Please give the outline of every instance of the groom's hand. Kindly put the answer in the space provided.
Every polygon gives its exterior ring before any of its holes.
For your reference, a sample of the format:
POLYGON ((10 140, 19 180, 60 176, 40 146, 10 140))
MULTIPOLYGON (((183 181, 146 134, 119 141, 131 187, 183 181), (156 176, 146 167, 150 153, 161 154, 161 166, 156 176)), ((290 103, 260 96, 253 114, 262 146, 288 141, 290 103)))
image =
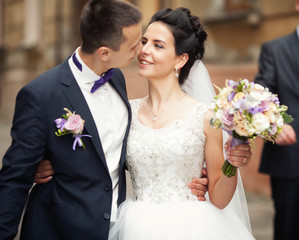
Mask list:
POLYGON ((204 201, 206 200, 205 195, 208 190, 208 183, 207 172, 205 168, 203 168, 202 173, 202 177, 200 178, 193 178, 191 183, 188 184, 188 188, 190 188, 192 193, 193 194, 198 197, 199 202, 200 201, 204 201))
POLYGON ((49 182, 52 178, 52 176, 54 173, 54 171, 50 161, 48 160, 42 160, 39 164, 35 176, 34 182, 38 184, 41 184, 49 182))

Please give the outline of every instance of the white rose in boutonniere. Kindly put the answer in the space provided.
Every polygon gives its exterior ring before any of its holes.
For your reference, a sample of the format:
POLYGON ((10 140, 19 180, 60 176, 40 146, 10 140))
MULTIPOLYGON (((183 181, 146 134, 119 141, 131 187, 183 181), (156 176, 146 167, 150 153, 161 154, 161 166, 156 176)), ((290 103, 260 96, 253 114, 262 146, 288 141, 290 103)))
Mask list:
POLYGON ((81 137, 92 137, 89 135, 81 135, 83 130, 85 121, 82 119, 80 115, 73 113, 69 110, 69 109, 65 108, 64 109, 67 113, 62 116, 62 118, 59 118, 54 121, 58 130, 59 131, 55 132, 56 136, 60 137, 68 134, 72 134, 75 139, 73 145, 73 150, 75 150, 77 144, 85 149, 86 149, 81 137))

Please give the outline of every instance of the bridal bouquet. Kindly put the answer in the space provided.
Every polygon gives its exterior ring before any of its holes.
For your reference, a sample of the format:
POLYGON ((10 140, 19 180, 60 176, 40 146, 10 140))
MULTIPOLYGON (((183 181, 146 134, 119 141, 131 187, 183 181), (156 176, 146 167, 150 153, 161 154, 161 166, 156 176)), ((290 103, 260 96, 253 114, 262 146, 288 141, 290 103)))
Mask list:
MULTIPOLYGON (((213 115, 209 123, 216 129, 220 128, 224 130, 233 137, 231 144, 233 146, 241 144, 245 142, 248 143, 258 136, 265 140, 274 142, 274 140, 279 132, 281 132, 282 126, 293 121, 292 117, 286 113, 287 106, 281 105, 277 96, 262 86, 253 82, 250 83, 247 79, 241 79, 236 82, 232 80, 226 80, 225 87, 222 89, 216 86, 219 92, 212 103, 211 108, 213 111, 213 115)), ((229 177, 235 175, 236 167, 233 166, 226 160, 222 168, 222 170, 225 175, 229 177)))

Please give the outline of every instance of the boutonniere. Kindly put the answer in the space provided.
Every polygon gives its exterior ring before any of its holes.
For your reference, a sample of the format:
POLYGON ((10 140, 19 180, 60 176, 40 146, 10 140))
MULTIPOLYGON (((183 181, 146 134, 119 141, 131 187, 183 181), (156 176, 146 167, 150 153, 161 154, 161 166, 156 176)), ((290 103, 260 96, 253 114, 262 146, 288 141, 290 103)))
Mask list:
POLYGON ((81 138, 84 137, 92 137, 89 135, 81 135, 83 130, 85 121, 82 119, 80 115, 76 114, 74 110, 73 114, 69 109, 65 108, 64 109, 67 113, 62 115, 62 118, 59 118, 54 121, 58 130, 59 131, 55 132, 56 136, 60 137, 68 134, 72 134, 75 139, 73 143, 73 150, 75 150, 77 145, 86 149, 84 144, 81 138))

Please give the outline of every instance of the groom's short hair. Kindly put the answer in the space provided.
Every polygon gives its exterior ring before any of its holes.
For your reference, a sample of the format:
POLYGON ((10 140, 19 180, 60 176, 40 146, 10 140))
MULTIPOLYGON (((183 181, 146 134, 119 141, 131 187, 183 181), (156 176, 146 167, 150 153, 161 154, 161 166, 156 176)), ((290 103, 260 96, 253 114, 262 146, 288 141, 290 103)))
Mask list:
POLYGON ((139 9, 135 6, 127 2, 118 0, 90 0, 84 7, 81 14, 80 19, 80 32, 82 41, 81 46, 82 51, 88 53, 92 53, 102 46, 108 47, 115 51, 119 50, 120 45, 126 40, 124 36, 122 31, 124 27, 128 27, 134 25, 138 23, 142 20, 142 15, 139 9))

